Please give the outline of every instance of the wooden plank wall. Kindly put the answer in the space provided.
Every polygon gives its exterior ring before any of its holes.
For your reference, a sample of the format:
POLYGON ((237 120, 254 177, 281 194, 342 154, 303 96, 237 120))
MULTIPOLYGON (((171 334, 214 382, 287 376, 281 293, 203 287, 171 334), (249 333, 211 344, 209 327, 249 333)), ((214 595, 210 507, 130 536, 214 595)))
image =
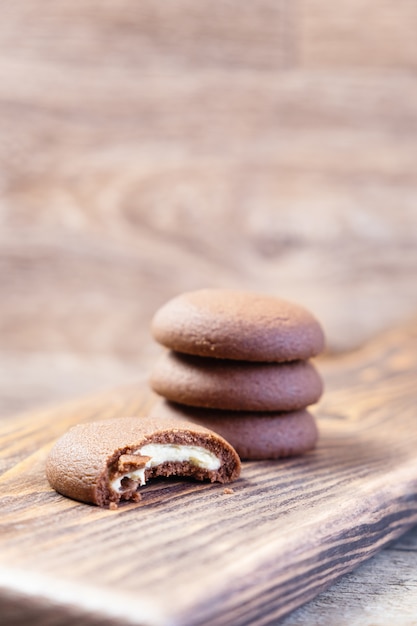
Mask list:
POLYGON ((17 0, 2 7, 0 38, 0 415, 135 379, 143 383, 158 350, 149 337, 148 324, 154 309, 173 294, 205 285, 259 289, 299 300, 314 310, 325 325, 330 351, 351 349, 378 332, 413 315, 417 308, 416 272, 417 216, 417 4, 411 0, 371 0, 334 3, 327 0, 258 0, 249 4, 233 0, 87 0, 81 3, 70 0, 17 0))

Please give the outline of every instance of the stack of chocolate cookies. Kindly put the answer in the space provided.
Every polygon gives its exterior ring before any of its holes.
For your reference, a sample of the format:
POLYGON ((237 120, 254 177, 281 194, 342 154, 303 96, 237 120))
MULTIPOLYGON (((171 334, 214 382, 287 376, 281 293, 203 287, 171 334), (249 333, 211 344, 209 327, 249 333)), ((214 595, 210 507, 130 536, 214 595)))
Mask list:
POLYGON ((318 433, 314 416, 305 408, 319 401, 323 388, 319 373, 309 359, 319 354, 324 346, 324 334, 318 321, 303 307, 275 297, 231 290, 206 289, 183 294, 169 301, 156 312, 151 327, 154 338, 168 349, 154 367, 150 381, 152 389, 163 398, 153 409, 153 415, 182 417, 203 425, 223 436, 236 450, 242 460, 275 459, 305 453, 316 445, 318 433))

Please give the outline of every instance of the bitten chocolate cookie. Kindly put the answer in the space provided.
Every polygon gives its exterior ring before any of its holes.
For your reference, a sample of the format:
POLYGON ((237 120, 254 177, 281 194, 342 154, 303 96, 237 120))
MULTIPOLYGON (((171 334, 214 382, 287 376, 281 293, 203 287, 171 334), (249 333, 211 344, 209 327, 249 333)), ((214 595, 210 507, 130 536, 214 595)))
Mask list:
POLYGON ((297 361, 285 363, 258 363, 204 358, 167 351, 156 363, 150 379, 150 384, 154 391, 169 400, 191 406, 231 410, 254 411, 287 411, 303 408, 318 401, 322 392, 322 381, 316 369, 311 363, 304 361, 297 361))
POLYGON ((100 421, 78 425, 72 428, 58 440, 50 452, 46 464, 46 473, 51 486, 60 493, 73 499, 102 506, 116 504, 121 500, 140 500, 137 489, 155 476, 179 476, 225 483, 235 480, 240 475, 240 459, 230 444, 217 434, 204 427, 176 418, 160 420, 156 417, 134 417, 100 421))
POLYGON ((215 289, 205 289, 182 294, 169 301, 156 312, 151 323, 151 331, 157 341, 172 350, 195 355, 226 359, 277 362, 307 359, 320 353, 324 346, 324 336, 321 326, 311 313, 299 305, 271 296, 239 291, 215 289))
POLYGON ((301 410, 284 413, 233 412, 182 406, 165 400, 161 400, 151 409, 151 414, 163 417, 170 417, 177 416, 205 426, 216 432, 227 440, 234 448, 243 461, 254 460, 277 459, 303 454, 313 449, 316 445, 318 438, 318 430, 314 417, 306 410, 301 410))

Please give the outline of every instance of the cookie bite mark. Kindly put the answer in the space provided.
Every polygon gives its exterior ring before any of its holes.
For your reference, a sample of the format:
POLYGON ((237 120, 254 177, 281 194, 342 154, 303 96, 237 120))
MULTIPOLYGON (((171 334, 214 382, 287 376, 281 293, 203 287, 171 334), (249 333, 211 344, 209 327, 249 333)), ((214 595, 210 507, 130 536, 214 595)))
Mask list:
POLYGON ((168 476, 172 474, 190 476, 196 476, 197 473, 202 474, 200 480, 204 480, 204 470, 211 472, 218 471, 221 465, 220 457, 198 445, 161 444, 149 443, 141 448, 136 454, 121 455, 118 460, 116 473, 110 473, 109 485, 112 492, 122 495, 129 494, 129 500, 137 488, 146 484, 147 479, 155 475, 168 476), (151 456, 143 456, 144 453, 151 456))
POLYGON ((227 483, 236 479, 240 473, 240 460, 235 450, 221 437, 206 428, 178 419, 160 419, 156 417, 140 417, 136 418, 122 418, 78 425, 72 428, 56 442, 47 459, 46 473, 51 486, 60 493, 76 500, 113 508, 122 500, 138 501, 140 497, 138 489, 155 476, 179 476, 204 481, 227 483))
POLYGON ((150 461, 152 457, 144 456, 140 454, 122 454, 117 460, 117 467, 109 469, 109 483, 110 491, 116 492, 122 494, 131 491, 131 499, 133 496, 133 492, 136 491, 138 485, 145 484, 145 480, 144 475, 147 465, 150 461))

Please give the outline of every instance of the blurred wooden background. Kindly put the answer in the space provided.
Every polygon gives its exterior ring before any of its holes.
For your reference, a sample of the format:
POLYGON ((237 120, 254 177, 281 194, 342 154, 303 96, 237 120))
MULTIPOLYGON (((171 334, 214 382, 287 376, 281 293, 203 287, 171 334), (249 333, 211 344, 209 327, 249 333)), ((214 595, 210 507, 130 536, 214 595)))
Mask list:
POLYGON ((257 0, 251 3, 220 0, 19 0, 3 4, 0 34, 0 412, 4 415, 125 382, 143 383, 159 350, 149 337, 150 316, 161 303, 179 292, 204 286, 246 287, 290 297, 310 307, 324 323, 330 351, 350 350, 385 328, 414 316, 417 310, 417 3, 412 0, 330 2, 326 0, 257 0))

